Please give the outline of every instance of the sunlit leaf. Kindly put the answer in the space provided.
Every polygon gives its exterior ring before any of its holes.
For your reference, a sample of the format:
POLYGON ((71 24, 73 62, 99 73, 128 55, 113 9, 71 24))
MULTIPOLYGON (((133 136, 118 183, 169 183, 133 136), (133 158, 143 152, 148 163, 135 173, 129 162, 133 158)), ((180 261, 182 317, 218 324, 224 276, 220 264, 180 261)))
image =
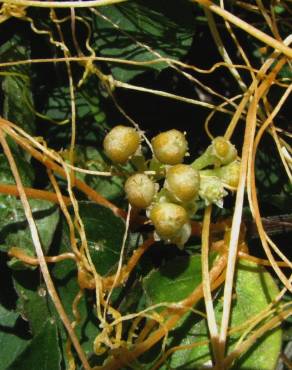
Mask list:
POLYGON ((195 255, 190 258, 186 257, 178 257, 172 260, 158 270, 155 270, 148 275, 143 281, 144 290, 151 304, 154 304, 164 302, 177 302, 187 297, 201 282, 201 260, 199 255, 195 255))
MULTIPOLYGON (((232 314, 231 321, 231 327, 235 328, 245 323, 256 315, 263 311, 278 293, 278 289, 270 274, 260 267, 253 263, 247 262, 241 262, 237 274, 234 293, 232 314)), ((270 370, 274 369, 277 361, 281 346, 281 331, 277 330, 271 332, 264 336, 235 364, 235 368, 243 370, 270 370)), ((184 320, 184 322, 173 333, 169 342, 170 347, 177 345, 183 345, 208 341, 208 332, 206 321, 202 320, 194 324, 194 319, 192 314, 184 320)), ((203 366, 210 363, 210 345, 203 344, 188 350, 177 351, 173 354, 169 363, 171 368, 188 370, 203 366)), ((231 335, 228 351, 230 352, 234 346, 235 342, 239 339, 243 332, 242 330, 231 335)), ((215 310, 218 324, 220 320, 222 313, 222 301, 218 299, 215 310)))

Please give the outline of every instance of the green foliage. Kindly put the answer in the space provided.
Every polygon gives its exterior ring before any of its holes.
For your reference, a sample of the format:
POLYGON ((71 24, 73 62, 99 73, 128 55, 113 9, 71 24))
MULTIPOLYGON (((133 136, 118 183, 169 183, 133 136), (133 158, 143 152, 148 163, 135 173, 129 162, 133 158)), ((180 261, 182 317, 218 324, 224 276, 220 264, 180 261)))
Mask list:
MULTIPOLYGON (((10 247, 15 246, 25 249, 32 257, 34 254, 34 248, 22 203, 21 201, 14 196, 7 195, 0 195, 0 200, 1 204, 0 211, 0 250, 4 251, 8 251, 10 247)), ((29 203, 35 219, 41 241, 45 252, 47 252, 51 244, 59 219, 59 210, 57 206, 48 201, 43 200, 31 199, 29 203)), ((34 179, 34 170, 19 154, 14 155, 15 160, 24 186, 32 186, 34 179)), ((15 184, 8 162, 4 155, 0 153, 0 180, 2 184, 15 184)), ((23 265, 13 260, 11 266, 18 267, 23 265)))
POLYGON ((19 354, 27 347, 28 341, 19 337, 13 333, 13 328, 15 325, 20 314, 11 310, 11 311, 0 305, 0 358, 1 358, 0 365, 0 369, 3 370, 7 369, 8 367, 19 354))
MULTIPOLYGON (((7 358, 7 363, 14 360, 11 369, 26 369, 32 366, 32 361, 44 361, 39 368, 46 369, 59 369, 61 358, 61 352, 64 352, 67 339, 67 334, 53 305, 38 272, 26 270, 25 271, 13 270, 14 287, 18 295, 17 306, 17 311, 9 311, 0 305, 0 326, 13 327, 19 315, 28 321, 33 339, 29 342, 9 333, 2 332, 3 341, 7 341, 7 345, 14 345, 19 347, 19 351, 15 352, 15 358, 7 358), (35 348, 39 348, 39 357, 34 357, 35 348), (59 347, 59 340, 61 340, 63 351, 59 347), (50 361, 49 353, 53 356, 50 361), (48 354, 48 348, 52 348, 48 354)), ((124 222, 119 218, 113 215, 111 211, 106 208, 90 202, 79 202, 81 216, 83 220, 88 241, 88 246, 94 263, 98 272, 102 274, 106 274, 113 269, 118 261, 124 230, 124 222)), ((64 307, 70 318, 73 322, 72 304, 80 288, 77 281, 76 264, 72 261, 66 260, 57 264, 52 270, 52 274, 64 307)), ((93 307, 94 297, 89 293, 85 293, 78 305, 78 310, 82 319, 77 325, 76 332, 87 355, 92 352, 92 344, 99 331, 98 322, 93 307)), ((63 219, 57 233, 61 233, 58 244, 52 247, 58 248, 60 253, 71 251, 70 241, 67 228, 63 219)))
MULTIPOLYGON (((158 55, 166 58, 169 57, 176 59, 180 58, 186 54, 191 44, 194 31, 194 19, 192 13, 192 6, 186 2, 182 1, 166 0, 157 2, 156 0, 146 1, 141 0, 99 9, 98 8, 99 15, 93 19, 94 30, 93 34, 94 42, 94 47, 101 56, 140 62, 145 62, 158 59, 158 55), (176 12, 179 5, 180 11, 176 12), (115 29, 118 24, 119 30, 115 29)), ((167 63, 152 63, 145 67, 129 66, 115 63, 111 67, 111 71, 114 77, 122 81, 128 81, 145 70, 152 69, 159 71, 167 67, 167 63)))
POLYGON ((32 369, 36 367, 41 370, 57 370, 61 369, 61 355, 60 350, 58 344, 58 340, 57 329, 54 321, 46 320, 41 331, 34 337, 26 348, 8 368, 10 370, 23 370, 32 369))
MULTIPOLYGON (((14 66, 9 69, 2 82, 2 89, 4 96, 3 113, 3 117, 17 124, 22 128, 29 133, 35 133, 35 115, 33 109, 34 109, 33 96, 31 89, 31 69, 28 63, 28 65, 14 66)), ((0 47, 1 62, 2 61, 25 60, 30 58, 30 46, 19 36, 16 35, 0 47)))
MULTIPOLYGON (((252 263, 241 262, 238 270, 235 284, 231 324, 232 329, 238 327, 266 309, 273 300, 279 291, 271 275, 264 269, 252 263)), ((167 264, 158 271, 152 273, 145 280, 147 293, 151 298, 151 303, 166 302, 176 302, 186 297, 196 287, 195 278, 198 285, 201 280, 199 255, 191 258, 176 259, 167 264), (179 273, 177 265, 181 269, 179 273)), ((281 346, 281 330, 276 330, 263 337, 236 363, 234 368, 239 369, 271 370, 275 368, 281 346)), ((208 340, 208 332, 206 320, 201 320, 200 316, 193 314, 186 315, 169 337, 168 343, 169 347, 180 345, 194 344, 208 340)), ((167 365, 174 369, 190 369, 199 368, 210 361, 210 345, 201 345, 188 350, 181 350, 174 353, 167 365)), ((218 323, 222 315, 222 294, 216 297, 215 313, 218 323)), ((242 336, 242 330, 231 335, 228 351, 230 352, 234 347, 233 343, 242 336)), ((166 366, 161 369, 169 368, 166 366)))
MULTIPOLYGON (((103 196, 112 201, 120 201, 125 198, 123 187, 124 179, 119 176, 96 176, 87 174, 79 173, 78 172, 77 176, 89 185, 95 190, 103 196)), ((102 152, 93 146, 77 146, 75 151, 76 155, 76 164, 80 167, 85 168, 92 171, 106 171, 110 170, 110 166, 106 161, 106 159, 102 152)))
POLYGON ((158 270, 154 270, 144 278, 143 285, 146 295, 149 301, 149 305, 165 302, 168 303, 174 303, 184 299, 201 283, 201 264, 199 255, 195 255, 190 258, 186 257, 179 257, 169 262, 158 270))
MULTIPOLYGON (((15 155, 14 158, 24 186, 28 186, 28 187, 32 185, 34 178, 34 171, 32 167, 19 155, 15 155)), ((14 185, 15 181, 13 176, 8 162, 4 154, 0 154, 0 178, 1 184, 9 184, 14 185)))
MULTIPOLYGON (((92 61, 96 71, 88 69, 84 80, 85 62, 70 62, 74 88, 76 115, 76 145, 74 149, 74 166, 95 171, 115 171, 116 176, 104 177, 75 171, 75 176, 93 190, 127 211, 127 200, 123 189, 126 178, 136 170, 157 170, 155 179, 162 187, 167 167, 153 159, 148 160, 150 151, 145 144, 130 164, 113 166, 103 151, 102 142, 109 129, 115 125, 130 125, 129 117, 139 124, 140 129, 151 139, 164 130, 188 130, 189 152, 185 163, 192 163, 211 142, 203 132, 205 108, 152 95, 117 88, 110 91, 98 75, 112 76, 116 80, 201 100, 217 106, 219 97, 212 94, 212 89, 228 98, 242 93, 227 69, 220 66, 209 75, 181 67, 178 74, 167 61, 149 62, 162 57, 206 68, 222 61, 211 38, 207 20, 200 7, 184 0, 131 0, 115 5, 75 10, 75 27, 67 9, 56 9, 57 24, 48 9, 12 8, 26 13, 25 17, 13 12, 7 21, 2 3, 0 18, 0 80, 0 115, 61 154, 65 161, 69 162, 72 110, 66 63, 21 63, 4 67, 3 62, 64 57, 64 47, 57 43, 63 37, 70 56, 92 55, 119 60, 92 61), (200 85, 193 84, 192 78, 199 78, 200 85)), ((0 370, 63 370, 69 367, 66 351, 68 336, 45 285, 38 266, 32 266, 8 255, 12 247, 16 247, 29 257, 35 257, 35 250, 25 213, 19 196, 0 193, 0 370)), ((202 282, 200 246, 200 238, 192 237, 184 250, 160 242, 151 247, 138 262, 127 281, 113 290, 109 304, 123 315, 134 314, 156 304, 174 304, 188 297, 202 282)), ((94 354, 93 342, 103 328, 98 318, 95 289, 81 289, 78 280, 78 261, 67 259, 47 265, 56 289, 70 321, 76 323, 75 332, 86 355, 92 366, 100 366, 126 348, 131 350, 135 344, 126 342, 133 320, 124 320, 120 346, 113 346, 101 356, 94 354), (80 299, 76 307, 80 315, 72 308, 79 293, 80 299)), ((97 271, 103 278, 115 274, 120 259, 125 230, 125 220, 117 216, 108 208, 94 202, 71 182, 88 247, 88 255, 97 271)), ((266 309, 278 293, 280 284, 273 273, 250 263, 239 262, 236 274, 232 305, 231 328, 237 328, 266 309)), ((256 181, 262 216, 291 212, 291 188, 273 140, 265 137, 261 142, 256 157, 256 181)), ((28 198, 45 256, 55 256, 72 251, 72 238, 60 206, 47 200, 28 198)), ((285 337, 279 328, 265 334, 232 366, 235 370, 274 370, 283 343, 291 341, 291 320, 284 323, 285 337)), ((53 192, 46 170, 46 157, 41 163, 34 159, 28 151, 21 149, 9 135, 4 135, 12 152, 24 186, 53 192)), ((205 318, 194 312, 187 312, 165 338, 166 349, 181 345, 195 344, 210 340, 205 318)), ((209 366, 212 357, 210 345, 206 344, 174 352, 159 369, 188 370, 209 366)), ((153 234, 153 228, 133 209, 123 257, 123 267, 138 247, 153 234)), ((237 29, 236 34, 252 66, 257 69, 268 57, 259 41, 237 29)), ((281 84, 275 83, 266 95, 265 112, 278 102, 291 75, 291 69, 287 63, 277 75, 281 84)), ((285 3, 279 2, 266 13, 273 12, 280 40, 291 34, 290 14, 285 3)), ((150 370, 161 354, 162 340, 123 370, 134 367, 150 370)), ((281 145, 288 141, 289 113, 283 107, 273 122, 281 145)), ((0 151, 0 185, 16 185, 6 156, 0 151)), ((250 15, 248 6, 240 8, 240 18, 266 32, 267 26, 259 14, 250 15)), ((231 117, 214 111, 217 117, 209 128, 213 135, 223 135, 231 117)), ((223 23, 216 18, 216 23, 232 60, 242 64, 238 50, 224 34, 223 23)), ((214 221, 232 214, 234 202, 230 192, 221 211, 213 210, 214 221)), ((82 245, 79 221, 71 204, 68 208, 74 224, 74 239, 79 249, 82 245)), ((222 316, 223 289, 219 288, 214 293, 215 314, 218 324, 222 316)), ((231 138, 241 156, 242 132, 239 124, 231 138)), ((228 354, 234 349, 243 332, 234 330, 228 343, 228 354)), ((201 175, 219 175, 220 168, 210 169, 214 162, 206 161, 201 175)), ((274 236, 285 255, 290 235, 274 236)), ((62 195, 68 196, 67 182, 55 173, 62 195)), ((243 2, 226 2, 226 9, 235 14, 243 2)), ((141 331, 147 319, 143 318, 134 330, 133 342, 141 331)), ((251 80, 248 70, 238 68, 247 86, 251 80)), ((198 212, 190 217, 201 222, 203 206, 198 201, 198 212)), ((255 242, 250 254, 262 256, 262 249, 255 242)), ((194 308, 205 314, 202 298, 194 308)), ((84 369, 72 348, 77 369, 84 369)), ((211 253, 210 265, 216 264, 216 255, 211 253)), ((111 324, 114 319, 108 312, 105 318, 111 324)), ((164 306, 154 310, 160 315, 164 306)), ((286 294, 284 302, 292 299, 286 294)), ((159 196, 168 196, 164 190, 159 196)), ((103 291, 102 299, 108 298, 103 291)), ((246 202, 245 209, 251 213, 246 202)), ((225 109, 234 109, 230 104, 225 109)))
POLYGON ((94 264, 98 273, 105 275, 111 271, 115 266, 119 259, 125 227, 123 220, 115 216, 109 209, 90 202, 79 202, 79 212, 84 224, 85 232, 87 237, 88 247, 91 255, 92 261, 94 264))
POLYGON ((0 367, 1 370, 5 370, 8 369, 11 364, 23 351, 27 346, 29 342, 21 338, 14 334, 10 333, 6 331, 6 327, 4 326, 5 327, 1 327, 0 336, 0 354, 1 358, 0 367))

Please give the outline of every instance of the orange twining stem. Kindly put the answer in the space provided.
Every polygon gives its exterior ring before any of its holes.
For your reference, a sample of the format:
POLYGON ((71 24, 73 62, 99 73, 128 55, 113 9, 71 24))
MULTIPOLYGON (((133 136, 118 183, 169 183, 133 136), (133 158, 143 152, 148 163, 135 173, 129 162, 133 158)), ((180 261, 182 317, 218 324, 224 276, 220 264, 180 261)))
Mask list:
MULTIPOLYGON (((118 370, 125 367, 125 364, 133 363, 133 361, 152 347, 166 335, 166 331, 173 329, 176 324, 185 313, 196 303, 203 297, 203 293, 202 284, 200 284, 188 297, 171 308, 165 310, 165 313, 161 313, 167 318, 163 325, 153 332, 147 337, 154 325, 149 326, 143 336, 143 340, 140 336, 140 341, 136 342, 131 351, 127 350, 121 350, 121 354, 109 359, 107 363, 101 368, 104 370, 118 370)), ((219 259, 210 271, 211 286, 211 290, 217 289, 225 280, 226 255, 219 259)), ((151 325, 154 321, 150 321, 151 325)))
MULTIPOLYGON (((239 258, 247 260, 255 263, 259 265, 266 266, 271 266, 271 265, 270 261, 266 259, 262 259, 257 257, 252 256, 244 252, 240 251, 238 253, 239 258)), ((281 267, 290 267, 286 262, 282 261, 275 261, 278 266, 281 267)))
MULTIPOLYGON (((4 132, 10 136, 24 149, 30 153, 33 157, 39 161, 48 168, 49 168, 63 177, 66 178, 66 173, 63 168, 31 146, 26 139, 23 139, 16 134, 13 130, 14 125, 10 122, 0 117, 0 124, 4 132)), ((82 181, 74 178, 74 186, 89 197, 92 200, 99 204, 109 208, 118 216, 126 218, 126 212, 113 204, 105 198, 95 191, 89 186, 82 181)))
MULTIPOLYGON (((23 249, 16 247, 12 247, 8 252, 8 256, 16 258, 27 264, 34 266, 38 266, 39 265, 39 261, 37 257, 33 257, 26 254, 23 250, 23 249)), ((45 258, 46 262, 50 263, 54 263, 62 261, 67 259, 76 260, 76 258, 74 254, 69 252, 68 253, 64 253, 57 256, 45 256, 45 258)))
MULTIPOLYGON (((149 247, 155 243, 155 241, 152 237, 148 239, 134 251, 127 264, 122 267, 119 277, 118 281, 115 282, 115 286, 118 286, 126 282, 130 274, 133 270, 139 261, 142 256, 149 248, 149 247)), ((80 288, 92 290, 96 288, 94 277, 81 267, 78 267, 78 280, 80 288)), ((104 290, 110 290, 115 280, 115 273, 113 275, 102 277, 102 285, 104 290)))
MULTIPOLYGON (((59 203, 58 200, 57 196, 55 193, 43 190, 36 189, 27 187, 24 187, 25 194, 30 198, 46 200, 50 201, 54 203, 59 203)), ((9 195, 18 196, 19 196, 19 191, 16 185, 14 185, 0 184, 0 193, 9 195)), ((71 201, 69 197, 63 196, 63 199, 66 205, 72 204, 71 203, 71 201)))
MULTIPOLYGON (((121 284, 125 282, 128 278, 130 274, 142 256, 149 248, 149 247, 155 243, 155 241, 153 238, 149 238, 133 252, 133 254, 129 260, 127 264, 128 265, 123 266, 122 271, 118 284, 121 284)), ((112 287, 115 277, 115 275, 111 275, 104 278, 103 279, 103 285, 105 289, 109 289, 112 287)))

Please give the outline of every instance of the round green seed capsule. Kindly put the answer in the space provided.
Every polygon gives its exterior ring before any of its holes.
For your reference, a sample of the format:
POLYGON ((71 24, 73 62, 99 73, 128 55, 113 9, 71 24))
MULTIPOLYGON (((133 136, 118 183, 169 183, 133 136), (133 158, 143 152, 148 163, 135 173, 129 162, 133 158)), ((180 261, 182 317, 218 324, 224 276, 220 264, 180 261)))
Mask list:
POLYGON ((170 239, 175 236, 188 221, 188 216, 186 210, 181 206, 176 204, 170 203, 158 203, 150 210, 150 218, 154 225, 156 231, 159 236, 164 239, 170 239))
POLYGON ((191 166, 183 164, 179 164, 172 167, 167 171, 166 178, 166 187, 170 192, 173 195, 180 201, 187 202, 195 198, 198 193, 199 189, 200 181, 200 176, 199 171, 195 170, 191 166))
POLYGON ((234 161, 229 164, 225 166, 220 168, 220 178, 221 178, 223 182, 232 187, 237 188, 239 182, 240 168, 240 162, 238 161, 234 161))
POLYGON ((224 138, 219 136, 215 138, 212 142, 210 151, 220 165, 226 165, 230 163, 236 159, 237 155, 237 151, 234 145, 224 138))
POLYGON ((181 132, 175 129, 173 129, 159 134, 155 137, 151 141, 153 149, 155 156, 160 162, 165 164, 174 165, 182 162, 188 148, 188 144, 186 140, 185 135, 181 132))
POLYGON ((156 192, 156 188, 153 182, 147 175, 143 174, 136 174, 129 177, 126 182, 124 188, 130 204, 135 207, 140 208, 147 208, 151 203, 153 199, 156 192))
POLYGON ((133 128, 125 126, 119 125, 113 128, 106 136, 103 143, 105 153, 114 163, 123 164, 127 162, 132 155, 136 152, 139 147, 140 143, 140 136, 138 132, 133 128))

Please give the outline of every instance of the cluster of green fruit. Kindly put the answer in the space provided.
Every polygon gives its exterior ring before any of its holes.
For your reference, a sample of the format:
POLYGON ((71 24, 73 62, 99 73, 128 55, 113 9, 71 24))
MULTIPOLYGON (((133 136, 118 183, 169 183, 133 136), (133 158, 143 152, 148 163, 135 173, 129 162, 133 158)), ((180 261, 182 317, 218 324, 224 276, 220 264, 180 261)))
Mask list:
POLYGON ((223 206, 223 198, 227 193, 225 188, 236 189, 238 183, 240 163, 237 159, 237 150, 229 141, 222 137, 215 138, 205 152, 191 164, 183 164, 184 157, 188 154, 188 145, 185 134, 175 129, 160 133, 151 140, 153 155, 152 160, 146 161, 141 151, 141 134, 133 128, 119 125, 113 128, 106 136, 104 140, 104 151, 114 164, 122 165, 130 161, 135 164, 140 162, 140 168, 126 180, 124 188, 129 202, 131 206, 140 209, 146 209, 146 214, 154 225, 156 238, 175 244, 182 248, 191 235, 191 226, 190 219, 197 209, 198 200, 203 199, 206 205, 213 203, 221 207, 223 206), (163 186, 159 186, 163 180, 163 186))

